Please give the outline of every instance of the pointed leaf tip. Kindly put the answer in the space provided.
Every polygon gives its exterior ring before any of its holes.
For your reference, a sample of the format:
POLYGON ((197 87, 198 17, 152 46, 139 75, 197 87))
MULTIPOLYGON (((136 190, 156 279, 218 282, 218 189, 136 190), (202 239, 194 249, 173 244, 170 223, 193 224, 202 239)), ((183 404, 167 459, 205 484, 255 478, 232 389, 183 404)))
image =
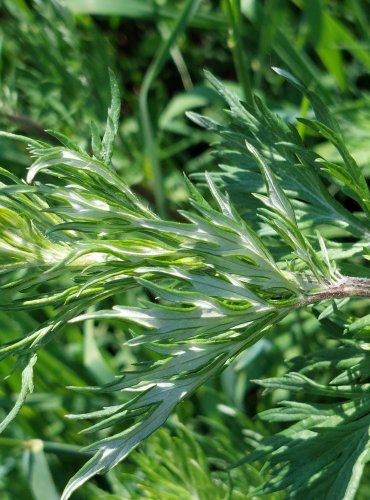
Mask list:
MULTIPOLYGON (((113 144, 118 131, 120 112, 121 104, 121 100, 118 81, 113 71, 109 68, 109 74, 111 94, 111 105, 108 111, 108 114, 105 132, 101 142, 100 155, 100 159, 105 163, 109 164, 113 153, 113 144)), ((97 140, 96 133, 94 139, 97 140)))

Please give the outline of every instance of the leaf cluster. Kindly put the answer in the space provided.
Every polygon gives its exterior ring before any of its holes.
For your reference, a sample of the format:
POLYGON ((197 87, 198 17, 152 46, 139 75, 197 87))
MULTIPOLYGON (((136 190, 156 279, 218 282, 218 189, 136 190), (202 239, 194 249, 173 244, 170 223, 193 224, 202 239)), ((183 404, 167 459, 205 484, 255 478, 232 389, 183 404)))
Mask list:
MULTIPOLYGON (((260 206, 259 219, 242 218, 208 174, 206 180, 213 199, 212 205, 189 183, 193 210, 180 212, 187 222, 168 222, 157 217, 127 186, 107 163, 111 156, 112 140, 117 130, 119 102, 115 82, 112 78, 112 106, 108 114, 107 128, 101 143, 94 131, 92 157, 59 133, 57 138, 66 145, 58 148, 39 141, 30 142, 31 153, 35 158, 25 182, 3 171, 1 222, 4 284, 1 289, 1 307, 10 310, 30 310, 50 306, 54 312, 45 323, 17 340, 1 347, 1 358, 17 357, 16 367, 22 369, 22 388, 15 406, 3 423, 3 429, 17 413, 27 394, 33 391, 32 376, 38 350, 55 338, 67 323, 85 320, 119 322, 133 326, 128 346, 143 345, 157 356, 153 361, 141 363, 106 385, 82 389, 96 394, 119 393, 115 403, 100 410, 69 417, 98 420, 85 431, 103 435, 86 449, 94 455, 70 482, 64 493, 64 498, 95 474, 107 472, 165 421, 177 405, 248 347, 262 337, 267 329, 295 310, 336 296, 369 295, 368 279, 343 276, 335 264, 347 250, 333 240, 333 245, 311 229, 320 227, 312 213, 320 202, 328 215, 325 224, 339 225, 359 240, 345 256, 359 256, 368 243, 366 219, 346 211, 328 192, 324 180, 327 175, 341 189, 340 165, 322 169, 318 156, 305 148, 293 126, 288 126, 261 103, 254 109, 248 109, 211 75, 210 81, 230 106, 230 125, 226 128, 202 117, 191 115, 197 122, 217 130, 224 142, 220 146, 226 155, 240 160, 239 165, 248 166, 265 188, 256 196, 260 206), (115 305, 111 308, 84 313, 93 304, 106 302, 112 296, 140 285, 157 300, 143 302, 140 307, 115 305), (280 168, 287 163, 297 173, 294 187, 285 185, 287 177, 280 168), (295 202, 303 198, 301 214, 295 210, 295 202), (273 233, 281 240, 280 247, 274 242, 273 233), (45 181, 35 181, 43 174, 45 181), (302 226, 303 219, 311 222, 302 226)), ((292 374, 276 381, 278 387, 320 395, 350 398, 349 406, 319 407, 317 419, 301 432, 312 439, 312 455, 317 452, 316 428, 327 416, 335 415, 326 439, 338 441, 338 432, 349 446, 343 464, 352 459, 353 472, 339 486, 350 499, 358 483, 368 441, 360 436, 362 445, 352 449, 356 442, 341 424, 340 411, 349 416, 349 430, 353 421, 367 416, 356 396, 365 390, 353 384, 331 388, 313 383, 303 375, 292 374)), ((319 125, 332 131, 326 135, 342 152, 343 162, 352 165, 354 187, 345 193, 363 201, 361 208, 367 211, 368 190, 361 173, 346 148, 336 124, 318 97, 310 92, 319 125)), ((289 466, 278 467, 275 481, 264 486, 268 493, 289 487, 294 495, 312 484, 303 479, 303 485, 292 482, 300 463, 284 450, 280 460, 289 466)), ((250 461, 272 452, 273 461, 290 438, 300 451, 301 436, 293 427, 251 455, 250 461)), ((287 404, 286 409, 264 415, 282 421, 297 410, 295 404, 287 404)), ((330 481, 318 468, 318 488, 326 488, 330 481)), ((341 466, 334 452, 326 458, 329 465, 341 466)), ((307 404, 306 409, 312 419, 312 406, 307 404)), ((263 383, 274 388, 274 379, 263 383)), ((301 404, 299 419, 304 411, 301 404)))

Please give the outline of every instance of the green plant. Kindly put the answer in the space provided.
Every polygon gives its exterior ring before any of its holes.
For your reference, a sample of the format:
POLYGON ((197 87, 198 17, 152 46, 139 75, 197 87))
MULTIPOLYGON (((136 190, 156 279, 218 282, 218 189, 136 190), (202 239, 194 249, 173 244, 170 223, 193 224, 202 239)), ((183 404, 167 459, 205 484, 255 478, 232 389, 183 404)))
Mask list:
POLYGON ((267 438, 244 461, 253 461, 267 456, 275 476, 256 491, 270 493, 286 489, 291 499, 314 492, 329 498, 353 498, 368 454, 369 373, 370 363, 368 352, 369 314, 360 317, 370 293, 370 277, 364 261, 369 258, 369 226, 370 196, 366 179, 347 149, 337 122, 318 95, 306 89, 288 73, 277 70, 309 98, 316 117, 299 121, 331 142, 340 154, 340 162, 328 161, 304 145, 294 125, 286 123, 255 97, 255 107, 246 106, 210 74, 209 80, 231 108, 227 126, 192 113, 191 119, 221 135, 220 152, 225 165, 222 183, 234 176, 247 176, 248 182, 238 183, 245 201, 240 215, 207 173, 206 180, 214 201, 210 203, 188 182, 193 210, 180 212, 188 222, 169 222, 161 219, 134 195, 109 164, 118 121, 118 101, 115 79, 111 79, 113 99, 103 140, 94 132, 92 157, 58 133, 65 146, 57 147, 7 133, 1 135, 28 143, 35 160, 28 172, 27 183, 2 169, 1 202, 1 260, 2 266, 1 309, 26 311, 48 307, 54 311, 42 326, 0 347, 1 360, 16 359, 13 369, 22 371, 22 389, 13 409, 1 424, 1 431, 10 423, 33 388, 33 373, 39 350, 55 338, 66 324, 88 320, 127 324, 132 336, 127 346, 145 346, 154 356, 104 386, 73 388, 95 394, 116 393, 109 407, 74 417, 98 421, 87 429, 100 437, 86 449, 94 454, 65 488, 64 499, 95 474, 108 472, 167 419, 176 406, 265 334, 270 327, 298 309, 312 308, 334 338, 334 345, 295 362, 295 371, 260 383, 269 390, 277 388, 308 395, 303 402, 284 402, 282 407, 262 414, 263 419, 296 423, 271 438, 267 438), (111 305, 110 296, 142 286, 153 300, 144 300, 140 307, 111 305), (327 189, 330 182, 356 203, 357 211, 351 212, 327 189), (94 304, 103 304, 103 309, 89 311, 94 304), (320 402, 323 395, 331 401, 320 402))

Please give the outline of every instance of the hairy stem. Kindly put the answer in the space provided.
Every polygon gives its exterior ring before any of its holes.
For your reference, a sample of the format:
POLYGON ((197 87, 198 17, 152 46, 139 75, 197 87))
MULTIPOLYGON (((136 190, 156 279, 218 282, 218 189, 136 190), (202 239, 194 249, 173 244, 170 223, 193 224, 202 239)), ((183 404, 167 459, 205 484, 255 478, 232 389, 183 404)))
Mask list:
POLYGON ((323 300, 350 297, 370 297, 370 279, 366 278, 344 277, 341 280, 332 285, 328 285, 326 288, 309 294, 301 298, 301 300, 297 303, 297 307, 304 307, 318 302, 323 300))

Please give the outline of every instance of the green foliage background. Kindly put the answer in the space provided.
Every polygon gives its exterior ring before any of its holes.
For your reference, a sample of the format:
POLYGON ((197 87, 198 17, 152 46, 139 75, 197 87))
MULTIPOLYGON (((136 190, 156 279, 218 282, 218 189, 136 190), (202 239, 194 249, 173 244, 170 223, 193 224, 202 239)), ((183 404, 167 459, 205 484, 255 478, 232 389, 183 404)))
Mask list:
MULTIPOLYGON (((78 152, 82 149, 114 167, 116 191, 86 175, 61 169, 46 174, 46 181, 57 187, 53 195, 45 189, 43 195, 58 214, 40 212, 37 223, 43 228, 62 221, 61 202, 71 199, 67 180, 105 194, 116 208, 121 205, 147 219, 154 218, 130 244, 134 252, 160 248, 163 265, 169 248, 185 243, 170 232, 187 217, 178 208, 189 210, 189 194, 183 172, 197 185, 205 199, 193 191, 192 197, 200 212, 210 231, 221 210, 232 230, 233 209, 222 193, 226 191, 239 214, 236 225, 247 223, 264 239, 275 260, 287 263, 284 272, 301 272, 305 265, 330 281, 336 273, 370 279, 366 259, 369 255, 368 192, 366 181, 370 175, 368 71, 370 67, 368 8, 367 0, 218 1, 124 0, 87 1, 1 0, 0 120, 2 130, 78 152), (294 263, 288 251, 289 241, 275 243, 269 210, 265 224, 258 216, 268 193, 273 211, 280 196, 278 216, 295 214, 298 230, 290 236, 307 238, 300 246, 306 260, 294 263), (276 169, 266 191, 261 169, 268 180, 271 159, 276 169), (324 175, 313 168, 318 157, 325 158, 324 175), (166 226, 155 219, 154 212, 175 224, 166 226), (259 144, 258 152, 245 149, 245 141, 259 144), (273 65, 285 69, 297 79, 271 69, 273 65), (153 229, 167 236, 150 240, 153 229), (133 190, 133 196, 119 184, 122 180, 133 190), (211 180, 207 189, 205 171, 212 172, 211 180), (322 263, 327 245, 329 267, 322 263), (204 78, 206 69, 219 78, 204 78), (320 250, 317 228, 325 242, 320 250), (118 85, 109 76, 109 69, 117 76, 118 85), (301 166, 311 169, 305 178, 301 166), (118 109, 118 88, 123 102, 118 109), (329 269, 334 259, 338 268, 329 269), (122 116, 116 129, 118 111, 122 116)), ((173 411, 165 426, 142 443, 126 460, 103 476, 95 477, 75 493, 75 498, 152 499, 267 498, 369 498, 370 488, 367 458, 369 361, 367 356, 369 327, 368 299, 343 298, 314 305, 310 310, 297 308, 270 329, 266 335, 199 388, 173 411)), ((118 287, 97 305, 88 300, 88 321, 66 325, 62 334, 40 351, 34 370, 34 388, 16 418, 0 436, 0 498, 57 499, 70 479, 92 454, 81 449, 95 441, 82 433, 84 421, 64 418, 66 414, 84 414, 127 401, 117 393, 75 392, 65 387, 101 386, 137 362, 160 362, 159 352, 122 345, 132 338, 127 324, 102 318, 99 312, 118 304, 124 308, 147 307, 159 294, 168 306, 177 294, 168 277, 154 284, 143 274, 142 286, 118 287)), ((1 344, 9 343, 54 317, 54 302, 46 300, 35 308, 16 307, 21 297, 8 288, 7 268, 23 260, 23 248, 11 255, 3 245, 0 258, 5 279, 1 281, 1 344)), ((22 354, 13 369, 13 359, 7 358, 0 363, 2 379, 0 411, 5 419, 21 393, 21 368, 27 377, 22 354)), ((3 133, 0 152, 1 165, 22 179, 31 161, 26 146, 3 133)), ((2 185, 2 197, 15 195, 39 208, 38 192, 27 191, 13 178, 2 185)), ((58 288, 49 284, 47 275, 36 291, 45 298, 69 288, 75 269, 58 277, 58 288)), ((13 216, 2 218, 2 230, 22 230, 22 222, 13 216)), ((104 214, 93 207, 97 227, 86 231, 96 234, 104 228, 104 214)), ((36 153, 49 162, 62 154, 58 149, 36 153)), ((53 245, 40 237, 40 247, 51 256, 53 245)), ((77 220, 69 229, 86 230, 86 219, 77 220)), ((143 334, 139 321, 130 325, 135 335, 143 334)), ((18 276, 32 284, 34 270, 18 276)), ((176 255, 177 266, 194 255, 176 255)), ((98 440, 110 436, 106 428, 98 431, 98 440)), ((270 291, 253 290, 266 301, 270 291)), ((292 298, 285 290, 279 301, 292 298)), ((43 150, 38 141, 32 149, 43 150)))

